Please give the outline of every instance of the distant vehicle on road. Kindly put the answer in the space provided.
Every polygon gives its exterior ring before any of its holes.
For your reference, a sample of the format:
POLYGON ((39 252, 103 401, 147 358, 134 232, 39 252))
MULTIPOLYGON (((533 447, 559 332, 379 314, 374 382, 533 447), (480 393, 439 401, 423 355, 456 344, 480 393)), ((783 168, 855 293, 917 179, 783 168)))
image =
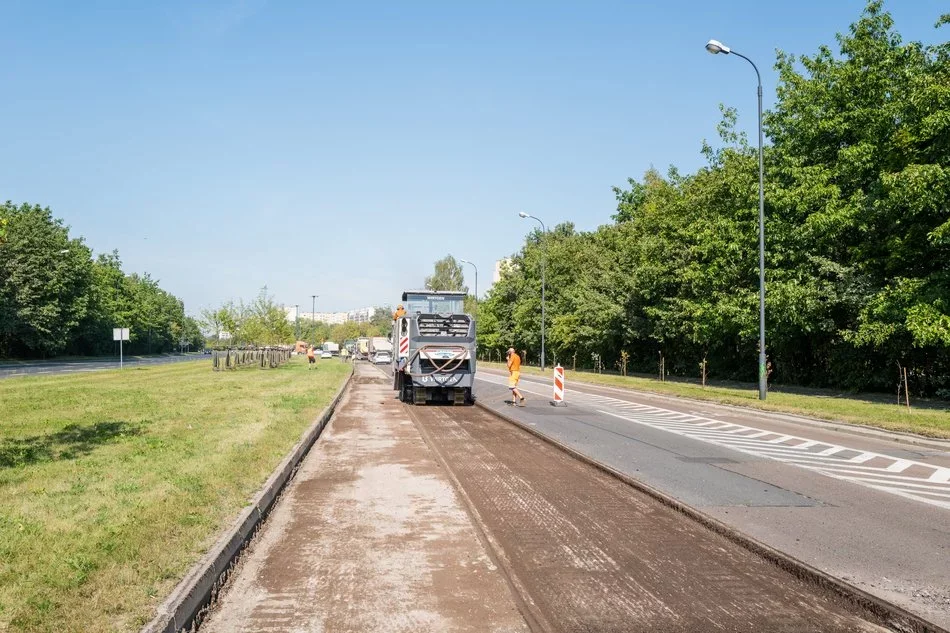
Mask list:
POLYGON ((370 337, 359 337, 357 340, 357 352, 356 356, 358 360, 368 359, 370 352, 369 347, 370 341, 370 337))
POLYGON ((325 350, 321 352, 320 357, 322 359, 331 359, 333 356, 332 352, 327 350, 325 350))
POLYGON ((373 358, 378 352, 383 351, 389 352, 391 354, 393 350, 393 345, 387 337, 373 337, 369 339, 369 352, 370 358, 373 358))
POLYGON ((381 350, 376 352, 376 353, 372 358, 374 364, 392 364, 392 355, 390 351, 381 350))
POLYGON ((329 352, 333 356, 338 356, 340 352, 340 345, 334 342, 328 341, 323 343, 322 348, 323 352, 329 352))

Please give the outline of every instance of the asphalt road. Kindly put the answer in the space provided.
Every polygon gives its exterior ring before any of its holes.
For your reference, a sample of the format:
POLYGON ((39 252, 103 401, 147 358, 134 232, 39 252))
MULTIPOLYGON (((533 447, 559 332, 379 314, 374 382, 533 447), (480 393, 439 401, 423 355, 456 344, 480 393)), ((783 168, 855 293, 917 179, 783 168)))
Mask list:
MULTIPOLYGON (((119 358, 110 359, 105 360, 33 361, 18 363, 0 364, 0 378, 5 378, 17 376, 75 373, 106 370, 119 368, 119 358)), ((192 353, 139 357, 128 357, 123 360, 123 367, 137 367, 149 365, 158 365, 211 358, 205 355, 192 353)))
POLYGON ((866 437, 843 432, 831 425, 746 410, 629 391, 575 384, 567 385, 567 407, 552 407, 550 383, 526 378, 521 386, 529 401, 524 409, 503 403, 509 396, 504 375, 482 370, 476 383, 479 402, 510 415, 588 456, 656 488, 766 544, 950 629, 950 443, 915 446, 886 437, 866 437))

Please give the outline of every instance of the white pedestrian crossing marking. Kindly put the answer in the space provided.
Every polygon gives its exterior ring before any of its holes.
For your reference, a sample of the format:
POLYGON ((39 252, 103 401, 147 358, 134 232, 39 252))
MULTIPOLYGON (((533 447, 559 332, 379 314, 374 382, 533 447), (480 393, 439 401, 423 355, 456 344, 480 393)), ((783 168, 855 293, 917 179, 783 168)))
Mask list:
MULTIPOLYGON (((574 403, 592 405, 600 413, 630 422, 731 449, 753 456, 768 458, 834 478, 950 510, 950 468, 943 467, 796 436, 788 435, 632 402, 607 396, 575 391, 572 399, 574 403), (916 466, 916 473, 906 472, 916 466)), ((504 380, 479 376, 480 380, 504 385, 504 380)))

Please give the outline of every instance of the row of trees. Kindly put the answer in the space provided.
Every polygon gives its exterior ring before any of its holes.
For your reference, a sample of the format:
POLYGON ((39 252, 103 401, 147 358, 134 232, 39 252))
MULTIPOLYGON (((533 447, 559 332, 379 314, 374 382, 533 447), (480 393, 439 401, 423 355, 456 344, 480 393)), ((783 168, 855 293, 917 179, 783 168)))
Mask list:
POLYGON ((181 300, 162 289, 150 276, 123 273, 118 253, 102 254, 95 258, 82 239, 69 237, 69 229, 46 208, 28 204, 16 205, 8 202, 0 206, 0 357, 45 357, 62 353, 88 355, 112 353, 115 346, 112 334, 113 327, 130 327, 129 353, 157 353, 177 349, 182 343, 203 346, 203 338, 196 321, 186 316, 181 300))
MULTIPOLYGON (((811 58, 779 53, 777 103, 766 117, 766 206, 767 350, 778 380, 788 383, 856 389, 891 389, 901 367, 908 367, 915 392, 950 396, 950 43, 933 46, 902 42, 880 2, 873 1, 846 35, 838 35, 839 55, 824 46, 811 58)), ((611 368, 627 351, 632 370, 655 371, 660 355, 671 374, 697 375, 705 358, 712 376, 755 381, 757 366, 758 302, 757 151, 736 128, 736 111, 724 107, 719 147, 702 144, 707 165, 693 173, 647 171, 643 178, 615 190, 617 205, 613 223, 592 232, 577 232, 570 223, 530 235, 507 272, 480 306, 479 344, 484 352, 509 346, 540 350, 540 270, 543 257, 547 264, 547 350, 561 362, 590 366, 596 357, 611 368)), ((950 24, 950 14, 936 24, 950 24)))
POLYGON ((218 346, 274 345, 291 344, 297 339, 319 344, 325 341, 340 342, 362 336, 388 336, 391 322, 391 309, 379 308, 370 322, 349 322, 331 325, 323 322, 304 319, 294 322, 288 320, 285 309, 275 302, 264 287, 251 303, 229 301, 216 309, 203 310, 200 319, 201 326, 209 336, 209 343, 218 346), (220 337, 226 331, 229 338, 220 337))

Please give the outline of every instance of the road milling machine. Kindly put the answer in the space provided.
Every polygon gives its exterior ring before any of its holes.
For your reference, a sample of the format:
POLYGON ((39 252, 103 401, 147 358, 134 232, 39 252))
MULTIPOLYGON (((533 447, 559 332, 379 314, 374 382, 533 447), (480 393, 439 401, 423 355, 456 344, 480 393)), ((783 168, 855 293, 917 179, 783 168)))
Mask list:
POLYGON ((417 404, 441 403, 456 404, 474 404, 473 390, 476 362, 475 319, 464 311, 465 293, 460 292, 420 290, 403 292, 401 300, 406 314, 394 318, 392 336, 395 352, 393 359, 394 387, 401 401, 417 404))

